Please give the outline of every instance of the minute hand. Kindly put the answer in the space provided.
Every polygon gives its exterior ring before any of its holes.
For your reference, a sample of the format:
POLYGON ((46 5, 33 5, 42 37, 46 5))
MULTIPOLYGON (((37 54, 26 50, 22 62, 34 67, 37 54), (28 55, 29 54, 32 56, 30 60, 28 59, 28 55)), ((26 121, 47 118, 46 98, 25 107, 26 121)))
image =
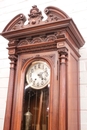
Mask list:
POLYGON ((47 76, 48 74, 45 70, 44 72, 40 72, 38 75, 42 80, 45 79, 43 75, 45 73, 47 76))

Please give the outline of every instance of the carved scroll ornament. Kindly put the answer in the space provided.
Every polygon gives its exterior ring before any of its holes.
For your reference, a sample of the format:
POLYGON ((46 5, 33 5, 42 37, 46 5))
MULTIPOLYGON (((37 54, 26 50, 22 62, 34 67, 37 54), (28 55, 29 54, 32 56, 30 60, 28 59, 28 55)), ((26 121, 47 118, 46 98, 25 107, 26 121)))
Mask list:
POLYGON ((12 30, 16 30, 32 26, 35 26, 41 24, 45 24, 51 22, 57 21, 61 19, 64 19, 69 18, 63 11, 55 7, 50 6, 46 8, 45 9, 44 11, 47 16, 47 19, 44 21, 42 21, 43 18, 42 13, 37 7, 35 4, 34 7, 33 5, 31 11, 30 9, 30 14, 28 14, 29 18, 28 19, 28 23, 29 24, 25 25, 24 24, 26 20, 26 17, 22 14, 20 14, 13 18, 7 25, 3 31, 4 32, 10 31, 12 30))

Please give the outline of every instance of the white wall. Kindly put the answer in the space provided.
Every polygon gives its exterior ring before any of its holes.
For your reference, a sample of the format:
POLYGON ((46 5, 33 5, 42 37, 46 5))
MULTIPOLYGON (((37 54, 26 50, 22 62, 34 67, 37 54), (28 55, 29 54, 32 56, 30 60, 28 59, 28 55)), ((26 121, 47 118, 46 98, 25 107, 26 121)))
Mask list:
MULTIPOLYGON (((15 16, 20 13, 22 13, 26 16, 28 15, 32 5, 37 5, 39 9, 43 12, 43 16, 44 14, 44 8, 48 6, 55 6, 59 8, 65 12, 71 17, 72 17, 79 30, 84 38, 86 43, 85 44, 80 50, 81 57, 80 60, 80 89, 81 109, 81 130, 87 130, 87 0, 36 0, 17 0, 11 1, 13 0, 0 0, 0 32, 2 32, 2 31, 9 21, 15 16)), ((8 81, 9 73, 9 67, 8 52, 6 49, 8 42, 7 40, 0 36, 0 130, 3 130, 3 126, 5 110, 7 94, 8 81)))

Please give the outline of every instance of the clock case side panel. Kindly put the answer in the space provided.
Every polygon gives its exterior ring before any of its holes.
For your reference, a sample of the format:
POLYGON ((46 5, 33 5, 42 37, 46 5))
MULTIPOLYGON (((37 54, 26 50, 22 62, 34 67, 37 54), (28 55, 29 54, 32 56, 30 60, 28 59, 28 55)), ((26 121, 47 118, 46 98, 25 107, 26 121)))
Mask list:
POLYGON ((35 57, 35 54, 34 54, 29 55, 28 53, 26 57, 26 54, 22 55, 19 56, 18 61, 16 80, 16 85, 15 83, 16 90, 15 88, 14 107, 13 105, 14 109, 13 122, 13 127, 12 125, 13 130, 18 129, 16 130, 20 130, 21 128, 23 108, 23 97, 24 89, 25 73, 27 68, 29 64, 33 61, 37 59, 38 60, 43 59, 43 60, 48 62, 50 64, 51 68, 51 81, 50 85, 51 83, 50 90, 50 95, 49 100, 50 98, 49 106, 50 104, 50 109, 49 116, 50 114, 49 121, 49 126, 48 124, 49 130, 51 130, 55 127, 58 127, 58 85, 57 81, 58 83, 57 76, 57 65, 58 53, 56 52, 50 52, 43 54, 44 53, 40 53, 40 57, 37 57, 38 54, 37 53, 35 57), (23 65, 23 61, 24 59, 25 63, 23 65), (51 57, 53 54, 53 58, 51 57), (30 59, 29 57, 30 55, 30 59), (55 101, 54 99, 55 97, 55 101), (34 58, 31 58, 32 57, 34 58))
POLYGON ((76 130, 80 130, 80 101, 79 96, 80 98, 79 83, 79 56, 75 54, 75 52, 73 50, 69 49, 68 65, 67 73, 68 79, 67 84, 68 82, 67 91, 67 117, 68 121, 67 119, 68 130, 74 130, 72 129, 76 130))

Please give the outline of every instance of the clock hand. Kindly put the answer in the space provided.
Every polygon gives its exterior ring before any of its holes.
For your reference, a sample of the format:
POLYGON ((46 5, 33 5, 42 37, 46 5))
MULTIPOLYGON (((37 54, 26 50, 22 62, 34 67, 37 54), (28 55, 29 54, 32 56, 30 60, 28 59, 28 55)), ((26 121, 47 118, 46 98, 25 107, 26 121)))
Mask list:
POLYGON ((43 73, 46 73, 46 71, 42 72, 41 72, 37 75, 40 77, 42 77, 43 73))
POLYGON ((42 74, 46 72, 42 72, 37 75, 43 80, 47 79, 45 78, 47 77, 42 76, 44 75, 42 74))
POLYGON ((41 78, 42 78, 42 76, 43 72, 41 72, 37 75, 41 78))

